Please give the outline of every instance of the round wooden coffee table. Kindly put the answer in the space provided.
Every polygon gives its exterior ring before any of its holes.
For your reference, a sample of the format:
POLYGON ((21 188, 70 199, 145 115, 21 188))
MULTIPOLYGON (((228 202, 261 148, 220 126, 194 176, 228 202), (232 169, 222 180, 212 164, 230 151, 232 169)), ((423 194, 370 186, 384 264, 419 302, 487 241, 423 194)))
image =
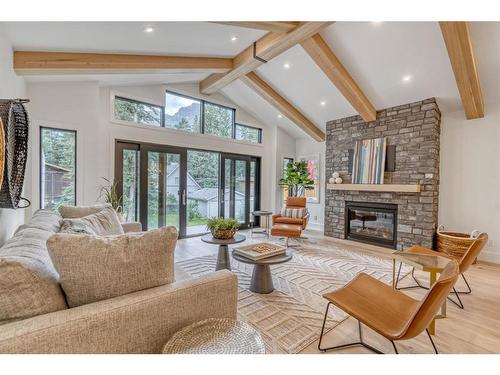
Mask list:
POLYGON ((271 293, 274 289, 270 267, 270 266, 287 262, 292 259, 292 255, 288 253, 283 254, 259 260, 253 260, 240 255, 233 251, 232 256, 234 259, 240 262, 254 265, 250 288, 251 291, 256 293, 265 294, 271 293))
POLYGON ((217 239, 212 236, 212 234, 208 234, 201 237, 201 240, 206 243, 219 245, 218 256, 217 258, 216 271, 223 269, 231 270, 231 268, 228 249, 228 245, 240 243, 246 240, 246 236, 239 234, 235 234, 233 238, 225 240, 221 239, 217 239))

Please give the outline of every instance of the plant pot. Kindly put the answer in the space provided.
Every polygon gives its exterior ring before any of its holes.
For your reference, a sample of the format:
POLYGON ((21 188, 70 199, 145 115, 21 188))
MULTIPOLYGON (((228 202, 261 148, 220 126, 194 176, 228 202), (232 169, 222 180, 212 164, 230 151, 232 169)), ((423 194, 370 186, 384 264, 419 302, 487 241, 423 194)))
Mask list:
POLYGON ((216 239, 226 240, 228 239, 232 239, 237 230, 238 229, 234 229, 230 230, 214 231, 211 232, 213 237, 216 239))

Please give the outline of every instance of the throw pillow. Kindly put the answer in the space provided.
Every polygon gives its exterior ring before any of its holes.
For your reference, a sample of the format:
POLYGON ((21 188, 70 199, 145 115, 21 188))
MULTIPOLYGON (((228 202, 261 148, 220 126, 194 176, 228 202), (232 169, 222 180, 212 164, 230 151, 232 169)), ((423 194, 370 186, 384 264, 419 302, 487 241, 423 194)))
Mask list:
POLYGON ((174 253, 177 237, 177 230, 173 227, 164 227, 153 231, 132 233, 116 236, 101 237, 84 235, 75 235, 60 233, 53 235, 47 242, 49 254, 60 277, 60 284, 66 295, 67 302, 70 307, 74 307, 127 294, 137 291, 174 282, 174 253))
POLYGON ((280 212, 281 216, 292 218, 302 218, 306 216, 308 212, 306 208, 289 208, 283 207, 280 212))
POLYGON ((110 207, 106 207, 98 212, 81 218, 67 219, 61 219, 61 232, 73 233, 93 234, 101 236, 112 235, 118 235, 124 233, 122 226, 115 210, 110 207))
POLYGON ((79 218, 94 214, 99 212, 105 208, 111 207, 111 204, 98 204, 91 206, 59 206, 58 210, 60 215, 64 218, 79 218))

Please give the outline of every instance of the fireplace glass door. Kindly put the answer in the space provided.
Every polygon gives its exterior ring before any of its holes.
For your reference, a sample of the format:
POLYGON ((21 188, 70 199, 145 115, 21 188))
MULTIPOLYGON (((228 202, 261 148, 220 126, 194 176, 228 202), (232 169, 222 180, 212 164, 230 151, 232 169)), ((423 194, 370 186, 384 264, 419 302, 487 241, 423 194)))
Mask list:
POLYGON ((397 206, 392 204, 365 203, 359 202, 346 202, 346 238, 364 242, 370 243, 387 247, 396 248, 396 234, 397 206))

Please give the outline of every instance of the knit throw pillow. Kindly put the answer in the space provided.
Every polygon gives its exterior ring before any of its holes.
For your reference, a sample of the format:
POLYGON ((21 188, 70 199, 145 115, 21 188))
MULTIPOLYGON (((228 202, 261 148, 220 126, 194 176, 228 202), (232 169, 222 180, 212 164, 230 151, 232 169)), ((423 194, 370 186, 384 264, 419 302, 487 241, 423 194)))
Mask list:
POLYGON ((47 246, 50 257, 59 275, 59 280, 69 306, 74 307, 170 283, 174 282, 174 253, 177 237, 177 229, 171 226, 144 232, 129 233, 122 235, 101 237, 97 236, 60 233, 51 236, 47 242, 47 246))
POLYGON ((289 208, 283 207, 280 212, 281 216, 285 217, 294 218, 303 218, 308 213, 307 208, 289 208))

